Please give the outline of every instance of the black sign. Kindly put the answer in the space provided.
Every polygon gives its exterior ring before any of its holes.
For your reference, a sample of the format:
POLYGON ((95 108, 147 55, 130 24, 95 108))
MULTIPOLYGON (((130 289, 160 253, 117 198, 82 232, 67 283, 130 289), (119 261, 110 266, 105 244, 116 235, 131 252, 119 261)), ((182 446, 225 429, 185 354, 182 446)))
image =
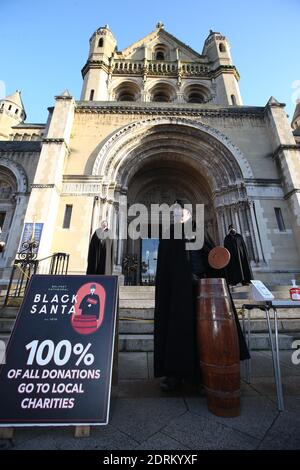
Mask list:
POLYGON ((40 425, 88 425, 107 424, 108 420, 117 304, 118 282, 117 276, 101 276, 95 275, 81 276, 71 275, 65 276, 35 275, 31 279, 8 345, 5 364, 0 369, 0 426, 14 426, 27 424, 40 425))

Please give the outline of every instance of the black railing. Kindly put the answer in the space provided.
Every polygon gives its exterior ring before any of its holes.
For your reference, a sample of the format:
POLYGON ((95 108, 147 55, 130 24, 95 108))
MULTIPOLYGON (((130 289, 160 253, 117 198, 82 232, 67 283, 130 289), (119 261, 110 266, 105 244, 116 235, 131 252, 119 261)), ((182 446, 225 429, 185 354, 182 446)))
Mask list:
POLYGON ((45 258, 38 260, 36 250, 38 245, 34 242, 26 242, 22 244, 23 250, 18 253, 13 265, 10 279, 4 303, 5 305, 19 303, 24 296, 30 279, 33 274, 67 275, 69 263, 69 254, 59 252, 45 258))

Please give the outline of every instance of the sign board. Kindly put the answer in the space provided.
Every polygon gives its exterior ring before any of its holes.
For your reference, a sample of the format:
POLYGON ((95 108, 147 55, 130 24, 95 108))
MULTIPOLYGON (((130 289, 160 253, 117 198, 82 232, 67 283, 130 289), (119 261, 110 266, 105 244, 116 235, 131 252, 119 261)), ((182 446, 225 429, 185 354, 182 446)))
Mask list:
POLYGON ((255 300, 261 300, 270 301, 274 299, 274 296, 260 280, 251 280, 252 288, 252 298, 255 300))
POLYGON ((35 275, 31 278, 6 351, 6 364, 2 365, 0 371, 0 426, 49 425, 103 425, 108 423, 118 289, 118 276, 80 275, 35 275))
MULTIPOLYGON (((22 246, 24 242, 27 242, 33 239, 39 244, 40 242, 44 223, 25 223, 24 226, 22 235, 18 251, 24 251, 24 248, 22 246)), ((37 253, 38 251, 38 244, 37 247, 33 249, 33 253, 37 253)))

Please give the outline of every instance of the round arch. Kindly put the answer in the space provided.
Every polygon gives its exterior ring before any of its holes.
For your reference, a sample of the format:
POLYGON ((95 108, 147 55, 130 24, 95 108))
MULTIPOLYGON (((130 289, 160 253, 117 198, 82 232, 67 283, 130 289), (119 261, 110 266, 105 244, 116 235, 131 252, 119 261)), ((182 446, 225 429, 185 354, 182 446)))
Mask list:
POLYGON ((193 144, 194 157, 202 167, 210 167, 210 180, 218 180, 213 175, 219 172, 217 167, 213 168, 212 164, 221 163, 226 175, 234 175, 234 180, 225 177, 223 183, 231 184, 239 182, 245 178, 253 178, 253 173, 247 160, 238 147, 230 141, 230 139, 218 130, 201 122, 185 118, 169 117, 157 117, 131 123, 121 128, 107 138, 101 146, 95 159, 93 167, 92 174, 102 177, 104 182, 116 181, 120 184, 124 184, 123 173, 137 155, 141 153, 141 148, 145 156, 145 147, 154 147, 160 136, 159 146, 165 140, 170 149, 171 139, 175 143, 178 132, 183 139, 182 142, 189 142, 188 147, 182 151, 192 156, 190 149, 193 144), (217 158, 212 158, 217 151, 217 158))
MULTIPOLYGON (((127 204, 128 189, 134 179, 150 164, 156 166, 158 170, 162 166, 170 168, 181 165, 188 171, 192 181, 193 174, 198 181, 193 183, 195 187, 203 182, 207 185, 211 203, 217 223, 218 238, 221 243, 230 223, 235 223, 238 229, 245 233, 252 259, 257 259, 257 234, 252 226, 255 222, 250 206, 244 179, 253 178, 252 170, 247 160, 239 148, 226 136, 218 130, 202 122, 182 117, 162 116, 143 120, 131 123, 119 129, 108 137, 102 144, 96 155, 92 171, 93 175, 99 177, 102 183, 102 192, 100 196, 103 205, 101 211, 105 219, 116 204, 127 204)), ((118 263, 120 266, 122 255, 122 249, 118 248, 118 263)), ((200 197, 192 202, 202 203, 200 197)), ((118 215, 114 214, 110 220, 117 219, 118 215)))
POLYGON ((27 176, 25 172, 25 171, 21 165, 5 157, 1 157, 0 168, 0 174, 3 167, 3 173, 6 174, 10 174, 15 178, 16 184, 16 191, 19 193, 27 193, 28 191, 28 183, 27 176))

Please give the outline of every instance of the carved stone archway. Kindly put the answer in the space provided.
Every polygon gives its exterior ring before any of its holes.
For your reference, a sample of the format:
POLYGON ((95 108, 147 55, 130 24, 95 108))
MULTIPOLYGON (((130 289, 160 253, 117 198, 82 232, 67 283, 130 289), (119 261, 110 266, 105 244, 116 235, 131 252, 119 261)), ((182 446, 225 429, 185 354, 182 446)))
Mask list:
MULTIPOLYGON (((231 142, 227 137, 218 130, 196 120, 168 116, 147 119, 129 124, 120 129, 106 139, 102 146, 95 160, 92 173, 101 178, 102 184, 102 216, 107 218, 119 204, 127 204, 128 187, 134 179, 150 162, 158 168, 160 164, 169 167, 182 165, 191 174, 197 175, 198 179, 206 182, 218 223, 219 241, 222 242, 227 230, 229 223, 234 223, 245 236, 252 259, 256 262, 260 259, 257 232, 251 209, 251 202, 247 194, 245 179, 253 178, 252 170, 247 160, 238 147, 231 142)), ((117 258, 117 264, 121 263, 123 248, 119 243, 117 258)), ((122 225, 120 220, 118 231, 122 225)), ((117 219, 119 215, 113 215, 117 219)))

